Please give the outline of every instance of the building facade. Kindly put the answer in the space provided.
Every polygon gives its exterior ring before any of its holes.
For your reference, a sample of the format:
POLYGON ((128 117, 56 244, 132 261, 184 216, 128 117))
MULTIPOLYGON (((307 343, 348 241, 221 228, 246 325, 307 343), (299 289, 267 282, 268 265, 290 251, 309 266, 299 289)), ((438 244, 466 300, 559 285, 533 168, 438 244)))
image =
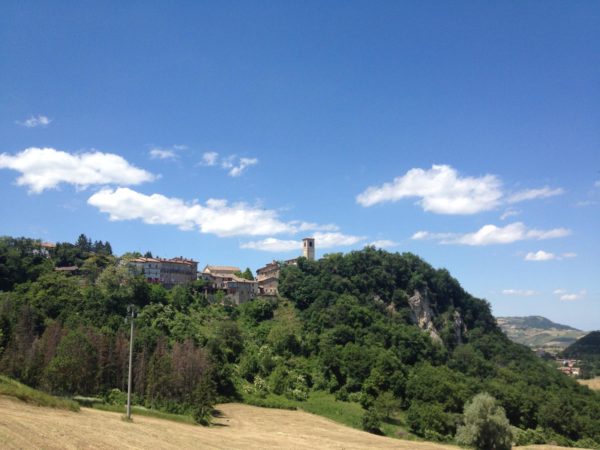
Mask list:
POLYGON ((159 258, 150 258, 140 257, 128 261, 127 263, 131 272, 135 274, 142 274, 148 282, 160 284, 169 289, 177 285, 185 284, 197 280, 197 262, 192 260, 181 257, 169 259, 159 258))

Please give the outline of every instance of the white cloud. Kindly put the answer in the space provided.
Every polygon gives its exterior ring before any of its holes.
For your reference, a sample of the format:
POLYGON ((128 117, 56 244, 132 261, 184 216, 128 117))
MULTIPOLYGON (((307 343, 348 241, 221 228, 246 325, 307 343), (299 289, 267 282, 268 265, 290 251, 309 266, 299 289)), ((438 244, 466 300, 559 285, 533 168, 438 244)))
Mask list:
POLYGON ((203 153, 202 158, 201 165, 208 166, 214 166, 217 164, 218 160, 218 156, 219 156, 217 152, 207 152, 203 153))
POLYGON ((577 254, 572 252, 568 252, 558 255, 548 252, 542 251, 544 250, 540 250, 536 252, 531 252, 527 253, 524 259, 527 261, 540 261, 557 260, 561 260, 565 258, 573 258, 577 256, 577 254))
POLYGON ((504 220, 510 217, 519 215, 520 213, 521 212, 516 210, 510 209, 508 209, 501 215, 500 220, 504 220))
POLYGON ((530 252, 526 254, 525 259, 527 261, 545 261, 557 259, 556 255, 552 253, 543 251, 544 250, 540 250, 536 252, 530 252))
POLYGON ((206 166, 214 166, 219 165, 224 169, 228 171, 228 175, 234 177, 240 176, 249 167, 258 164, 258 158, 253 158, 239 157, 236 155, 231 155, 220 158, 218 152, 205 152, 199 165, 206 166))
POLYGON ((240 245, 241 248, 271 252, 283 252, 300 251, 302 247, 301 241, 295 240, 283 240, 271 237, 263 240, 247 242, 240 245))
POLYGON ((530 290, 510 289, 505 289, 501 291, 503 295, 518 296, 522 296, 526 297, 531 296, 536 296, 542 294, 539 292, 534 290, 528 289, 530 290))
POLYGON ((228 174, 233 177, 236 177, 241 175, 245 169, 249 167, 258 163, 258 158, 240 158, 237 165, 231 165, 228 174))
MULTIPOLYGON (((508 196, 503 192, 501 180, 497 176, 489 174, 478 177, 461 177, 455 169, 448 165, 433 165, 431 169, 426 170, 418 168, 414 168, 390 182, 377 186, 370 186, 356 197, 356 202, 363 206, 367 207, 386 202, 395 202, 405 198, 414 197, 420 199, 416 202, 426 211, 441 214, 474 214, 485 211, 491 210, 503 204, 510 204, 528 200, 551 197, 565 193, 562 188, 551 188, 547 186, 541 188, 524 190, 508 196)), ((508 210, 502 215, 502 220, 518 213, 513 210, 508 210)))
MULTIPOLYGON (((274 252, 288 252, 294 250, 300 250, 302 246, 301 240, 284 240, 270 237, 263 240, 246 242, 240 245, 241 248, 265 251, 274 252)), ((317 232, 312 235, 315 240, 315 247, 318 249, 322 248, 324 249, 328 248, 352 246, 364 240, 365 237, 348 235, 338 232, 317 232)))
POLYGON ((378 240, 374 241, 367 245, 382 249, 396 247, 400 245, 400 244, 394 241, 390 240, 378 240))
POLYGON ((150 150, 150 157, 153 159, 176 159, 177 155, 174 150, 158 148, 154 148, 150 150))
POLYGON ((434 233, 426 231, 418 231, 411 236, 411 240, 433 240, 446 241, 455 238, 460 235, 456 233, 434 233))
POLYGON ((552 197, 563 194, 565 191, 561 188, 555 188, 553 189, 547 186, 536 189, 529 189, 522 191, 516 193, 508 197, 507 202, 511 204, 529 200, 552 197))
POLYGON ((559 296, 559 300, 564 301, 574 301, 579 300, 583 298, 587 295, 587 290, 583 289, 581 290, 577 293, 569 293, 567 290, 563 289, 557 289, 553 291, 553 294, 559 296))
POLYGON ((51 148, 40 148, 32 147, 14 155, 4 153, 0 154, 0 167, 15 170, 22 174, 17 179, 18 186, 29 186, 29 192, 40 193, 45 190, 55 188, 62 183, 71 184, 79 188, 83 188, 93 185, 113 184, 128 185, 135 185, 156 179, 154 175, 130 164, 119 155, 95 151, 81 154, 72 154, 51 148))
POLYGON ((336 247, 351 246, 356 244, 364 240, 366 238, 363 236, 358 236, 348 235, 338 232, 315 232, 312 237, 315 239, 315 246, 318 248, 329 248, 336 247))
POLYGON ((311 222, 291 221, 290 224, 294 226, 298 231, 339 231, 339 227, 334 224, 328 224, 322 225, 315 223, 311 222))
POLYGON ((594 187, 600 187, 600 180, 598 180, 594 183, 594 187))
POLYGON ((385 202, 393 202, 409 197, 417 197, 421 199, 417 203, 426 211, 442 214, 473 214, 495 208, 499 203, 502 196, 501 183, 495 175, 486 175, 478 178, 470 177, 460 177, 455 169, 447 165, 433 165, 431 169, 425 170, 416 168, 410 170, 404 175, 396 178, 390 183, 386 183, 380 186, 371 186, 356 197, 357 202, 366 207, 385 202))
POLYGON ((45 127, 49 125, 52 121, 52 119, 50 119, 46 116, 42 115, 32 116, 24 121, 17 121, 16 123, 20 125, 24 126, 28 128, 40 127, 45 127))
POLYGON ((412 240, 423 240, 427 239, 436 240, 443 244, 458 244, 474 246, 481 246, 497 244, 507 244, 523 240, 542 240, 561 237, 569 235, 571 231, 564 228, 559 228, 548 230, 528 229, 522 222, 515 222, 504 227, 500 227, 493 225, 485 225, 476 232, 463 234, 449 233, 432 233, 425 231, 419 231, 412 236, 412 240))
POLYGON ((186 202, 177 198, 171 198, 158 194, 146 195, 127 188, 104 189, 89 197, 88 203, 109 214, 111 221, 134 220, 138 219, 149 224, 157 224, 174 225, 185 230, 197 229, 203 233, 210 233, 221 237, 251 235, 249 236, 276 234, 295 231, 292 226, 280 220, 275 211, 254 207, 244 203, 235 203, 230 205, 226 200, 218 199, 208 199, 205 205, 196 202, 186 202))

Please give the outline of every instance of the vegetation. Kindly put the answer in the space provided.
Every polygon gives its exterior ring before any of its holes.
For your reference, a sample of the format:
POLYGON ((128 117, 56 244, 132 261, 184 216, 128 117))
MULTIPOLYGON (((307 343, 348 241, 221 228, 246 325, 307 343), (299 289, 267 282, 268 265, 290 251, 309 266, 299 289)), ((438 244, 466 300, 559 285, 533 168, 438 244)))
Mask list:
POLYGON ((40 406, 69 410, 74 411, 79 411, 79 406, 77 402, 67 399, 59 398, 29 387, 4 375, 0 375, 0 395, 4 396, 13 397, 25 402, 40 406))
POLYGON ((564 358, 581 360, 580 366, 581 366, 583 378, 588 379, 600 376, 600 331, 594 331, 582 337, 582 338, 565 349, 562 355, 564 358))
MULTIPOLYGON (((128 303, 138 305, 134 351, 134 403, 147 408, 191 417, 206 424, 215 402, 233 400, 268 406, 304 409, 372 432, 445 441, 454 440, 466 404, 479 393, 488 392, 504 410, 519 443, 560 442, 572 445, 583 439, 595 444, 600 442, 600 396, 558 372, 525 347, 509 341, 496 324, 487 303, 466 293, 445 269, 436 270, 415 255, 389 253, 371 248, 347 254, 331 254, 317 262, 303 259, 282 269, 280 281, 281 299, 257 299, 237 307, 223 301, 209 302, 199 282, 168 290, 133 276, 111 255, 99 255, 89 249, 87 237, 73 246, 82 249, 83 265, 92 269, 75 276, 54 272, 55 256, 30 261, 37 270, 11 262, 13 269, 0 267, 9 288, 0 293, 0 371, 31 386, 62 395, 100 396, 118 405, 126 387, 128 330, 123 320, 128 303), (423 329, 415 325, 413 308, 417 302, 431 313, 423 329)), ((6 238, 5 251, 25 255, 34 250, 27 241, 6 238)), ((0 266, 12 258, 0 254, 0 266)))
POLYGON ((506 417, 504 410, 496 404, 496 400, 487 393, 482 393, 477 395, 469 402, 465 405, 464 414, 464 425, 459 427, 456 438, 460 444, 471 446, 478 450, 510 450, 512 446, 512 434, 509 423, 506 417))

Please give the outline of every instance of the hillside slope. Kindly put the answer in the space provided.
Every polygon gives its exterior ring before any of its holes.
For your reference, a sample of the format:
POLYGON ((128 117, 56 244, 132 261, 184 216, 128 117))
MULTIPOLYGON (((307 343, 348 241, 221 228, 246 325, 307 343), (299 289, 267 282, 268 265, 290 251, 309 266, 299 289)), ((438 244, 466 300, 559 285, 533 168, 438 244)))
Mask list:
POLYGON ((564 357, 585 359, 596 358, 600 358, 600 331, 594 331, 589 333, 573 344, 568 347, 563 353, 564 357))
POLYGON ((456 449, 452 446, 422 442, 404 441, 378 436, 346 427, 317 416, 302 412, 260 408, 238 404, 225 404, 217 406, 222 416, 215 420, 216 425, 208 428, 135 415, 133 423, 123 421, 120 414, 84 408, 78 413, 33 406, 20 402, 0 397, 0 407, 3 419, 0 423, 0 440, 3 448, 13 449, 22 448, 66 449, 85 448, 151 448, 174 449, 197 448, 228 449, 242 448, 248 449, 283 448, 306 449, 322 448, 327 449, 362 449, 366 448, 431 450, 456 449))
POLYGON ((544 317, 538 316, 527 316, 523 317, 498 317, 497 322, 504 333, 514 342, 525 345, 534 349, 543 349, 551 353, 558 353, 585 335, 585 332, 566 325, 555 323, 544 317))

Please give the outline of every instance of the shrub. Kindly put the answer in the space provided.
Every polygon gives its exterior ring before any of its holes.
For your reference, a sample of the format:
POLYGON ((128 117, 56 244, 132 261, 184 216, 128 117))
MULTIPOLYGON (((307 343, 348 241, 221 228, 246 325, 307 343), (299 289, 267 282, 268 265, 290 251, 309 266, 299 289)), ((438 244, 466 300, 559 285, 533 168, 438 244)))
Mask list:
POLYGON ((460 444, 473 446, 479 450, 510 450, 512 447, 512 432, 503 408, 497 405, 495 399, 487 393, 480 393, 467 403, 464 410, 464 425, 460 426, 456 435, 456 439, 460 444))
POLYGON ((381 427, 381 417, 379 413, 375 409, 371 408, 371 409, 366 410, 363 416, 362 421, 362 426, 365 431, 376 434, 382 434, 380 427, 381 427))

